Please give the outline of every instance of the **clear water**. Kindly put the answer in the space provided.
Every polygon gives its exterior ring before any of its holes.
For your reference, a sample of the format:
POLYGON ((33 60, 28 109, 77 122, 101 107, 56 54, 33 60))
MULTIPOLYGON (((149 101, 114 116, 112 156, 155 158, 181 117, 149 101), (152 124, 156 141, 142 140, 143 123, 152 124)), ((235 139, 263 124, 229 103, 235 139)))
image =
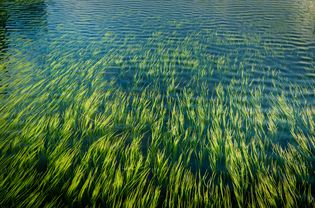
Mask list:
MULTIPOLYGON (((4 167, 0 172, 0 206, 28 205, 32 207, 41 207, 47 202, 53 207, 69 205, 75 207, 99 204, 111 207, 119 200, 125 203, 128 193, 139 190, 133 195, 141 198, 142 189, 158 197, 158 207, 169 203, 192 202, 189 197, 179 198, 172 191, 177 182, 171 173, 179 169, 182 187, 201 191, 200 196, 209 195, 217 206, 229 200, 240 205, 256 204, 284 206, 288 204, 294 206, 314 203, 314 169, 315 49, 315 0, 182 0, 39 0, 32 4, 4 0, 0 0, 0 166, 4 167), (105 189, 112 186, 112 178, 125 178, 116 195, 105 189), (246 184, 239 190, 230 184, 241 177, 239 184, 246 184), (169 170, 165 174, 157 160, 164 161, 169 170), (150 186, 142 188, 140 178, 150 182, 150 186), (101 165, 107 161, 119 161, 112 166, 101 165), (109 173, 104 179, 102 172, 109 173), (134 169, 139 163, 140 171, 134 169), (86 189, 87 180, 92 181, 86 189), (219 190, 228 190, 218 195, 219 190)), ((208 202, 201 197, 199 206, 206 206, 208 202)))
MULTIPOLYGON (((309 97, 308 93, 314 91, 315 63, 315 3, 311 0, 270 1, 251 0, 233 1, 128 1, 124 0, 119 2, 94 0, 90 1, 50 0, 27 6, 5 1, 1 1, 1 52, 2 62, 6 68, 1 81, 8 85, 2 94, 10 94, 10 85, 6 79, 14 79, 16 64, 23 64, 22 60, 35 62, 37 67, 47 71, 47 79, 49 79, 49 65, 56 60, 69 56, 71 57, 63 63, 65 68, 73 62, 82 62, 81 70, 89 70, 83 66, 86 61, 96 63, 109 52, 113 59, 121 59, 124 63, 117 63, 110 69, 100 69, 98 73, 104 73, 104 79, 118 78, 117 87, 124 87, 128 90, 137 88, 131 77, 144 55, 148 55, 151 62, 162 61, 153 57, 172 56, 173 51, 188 52, 180 63, 176 63, 174 74, 181 87, 187 86, 187 81, 195 78, 196 72, 202 68, 210 68, 214 69, 214 75, 206 77, 206 83, 210 85, 218 81, 228 82, 233 78, 240 79, 239 67, 243 67, 254 82, 263 77, 268 77, 264 80, 267 90, 286 92, 290 84, 295 83, 306 89, 305 94, 308 105, 314 105, 314 97, 309 97), (278 74, 276 81, 273 86, 268 78, 271 70, 278 74), (196 61, 196 65, 186 64, 189 60, 196 61), (223 75, 215 72, 222 70, 226 71, 223 75), (129 61, 137 55, 137 60, 129 61), (9 61, 13 57, 18 61, 9 61)), ((150 85, 150 79, 159 79, 149 75, 142 79, 144 85, 150 85)), ((148 63, 148 68, 143 67, 142 72, 146 74, 150 67, 148 63)), ((163 83, 160 90, 163 91, 163 83)))

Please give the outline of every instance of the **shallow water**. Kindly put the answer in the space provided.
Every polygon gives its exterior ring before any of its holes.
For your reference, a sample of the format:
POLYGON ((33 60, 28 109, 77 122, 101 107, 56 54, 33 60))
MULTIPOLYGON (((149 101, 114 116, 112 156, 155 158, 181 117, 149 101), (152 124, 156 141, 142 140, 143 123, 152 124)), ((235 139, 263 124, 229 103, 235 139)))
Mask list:
POLYGON ((0 166, 4 167, 0 173, 0 206, 13 207, 18 204, 22 206, 41 207, 48 204, 53 207, 71 206, 78 207, 101 205, 111 207, 123 204, 127 207, 131 196, 138 202, 138 206, 175 207, 179 202, 183 205, 230 207, 230 203, 239 205, 293 207, 315 205, 314 177, 315 133, 315 0, 178 0, 174 1, 136 0, 49 0, 26 3, 3 0, 0 4, 0 166), (184 188, 180 194, 177 185, 184 188))
MULTIPOLYGON (((1 51, 2 63, 6 69, 1 81, 5 83, 7 78, 14 79, 15 64, 23 64, 22 59, 35 62, 38 67, 48 71, 52 61, 64 58, 68 55, 72 55, 64 67, 78 60, 82 62, 88 60, 95 63, 102 57, 111 50, 127 59, 137 55, 139 59, 133 62, 124 61, 124 67, 118 64, 110 69, 111 73, 119 77, 118 85, 131 89, 134 84, 126 75, 122 76, 122 70, 137 70, 137 65, 145 54, 160 56, 164 53, 169 57, 174 50, 186 50, 189 56, 183 57, 182 63, 176 63, 174 76, 179 77, 179 83, 185 85, 185 79, 189 80, 196 76, 194 68, 198 70, 203 67, 212 67, 214 71, 222 70, 229 71, 222 76, 209 78, 208 85, 217 81, 229 82, 233 78, 239 79, 238 68, 243 67, 254 81, 266 75, 267 77, 264 81, 267 89, 271 91, 286 91, 291 83, 296 83, 306 89, 305 94, 308 104, 313 105, 315 101, 313 97, 308 97, 308 91, 313 91, 315 72, 315 2, 310 0, 270 1, 179 1, 128 1, 124 0, 119 2, 94 0, 90 1, 52 0, 29 5, 6 2, 1 1, 2 20, 1 51), (268 77, 271 70, 278 72, 278 76, 275 85, 270 85, 268 77), (185 61, 191 59, 197 61, 198 65, 185 65, 185 61), (127 55, 124 48, 135 49, 127 55), (213 59, 221 61, 222 65, 214 63, 213 59), (51 53, 55 54, 53 58, 45 58, 51 53), (110 41, 103 40, 108 33, 110 41), (15 57, 18 61, 9 61, 11 57, 15 57), (159 47, 166 50, 155 50, 159 47)), ((10 94, 10 85, 7 90, 1 93, 10 94)), ((98 71, 105 74, 106 69, 98 71)), ((142 80, 145 84, 151 80, 142 80)), ((150 69, 143 68, 144 73, 150 69)), ((83 66, 81 70, 89 70, 83 66)), ((155 62, 151 56, 150 61, 155 62)))

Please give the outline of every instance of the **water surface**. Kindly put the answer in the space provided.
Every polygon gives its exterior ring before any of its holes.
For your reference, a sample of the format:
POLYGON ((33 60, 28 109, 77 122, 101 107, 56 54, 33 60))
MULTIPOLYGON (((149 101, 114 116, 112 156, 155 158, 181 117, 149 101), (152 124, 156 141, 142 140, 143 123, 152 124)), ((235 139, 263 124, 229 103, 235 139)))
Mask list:
POLYGON ((23 207, 64 206, 83 207, 97 205, 108 207, 140 207, 211 206, 222 207, 241 206, 290 207, 314 206, 315 106, 315 6, 314 0, 149 0, 35 0, 31 3, 2 0, 0 4, 0 167, 0 207, 23 207))

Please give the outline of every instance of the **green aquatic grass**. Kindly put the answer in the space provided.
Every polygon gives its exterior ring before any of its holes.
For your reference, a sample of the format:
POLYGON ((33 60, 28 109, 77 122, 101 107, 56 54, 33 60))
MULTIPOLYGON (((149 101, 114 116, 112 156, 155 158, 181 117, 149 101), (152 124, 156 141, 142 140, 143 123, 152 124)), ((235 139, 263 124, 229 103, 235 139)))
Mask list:
MULTIPOLYGON (((244 54, 244 60, 232 60, 228 54, 222 58, 206 52, 207 44, 202 44, 191 37, 205 34, 194 34, 184 39, 168 39, 164 33, 155 33, 145 42, 130 46, 135 37, 118 37, 109 31, 98 44, 108 44, 109 50, 104 54, 91 44, 75 52, 65 50, 59 45, 50 44, 51 52, 45 54, 46 66, 41 66, 34 60, 23 59, 24 51, 15 51, 3 65, 14 70, 5 81, 7 94, 1 94, 0 123, 0 207, 239 207, 314 207, 315 107, 303 104, 301 95, 308 94, 315 95, 314 88, 303 88, 290 83, 290 91, 281 86, 286 81, 276 69, 262 69, 254 64, 251 70, 245 69, 246 60, 252 56, 262 57, 266 54, 244 54), (253 77, 258 70, 265 70, 264 75, 254 81, 253 77), (270 85, 266 84, 265 80, 270 80, 270 85)), ((238 44, 232 38, 225 40, 208 31, 206 41, 219 44, 238 44)), ((251 37, 242 44, 249 44, 261 40, 251 37)), ((70 45, 72 40, 64 37, 70 45)), ((272 54, 267 47, 265 53, 272 54)), ((24 44, 33 44, 24 40, 24 44)))

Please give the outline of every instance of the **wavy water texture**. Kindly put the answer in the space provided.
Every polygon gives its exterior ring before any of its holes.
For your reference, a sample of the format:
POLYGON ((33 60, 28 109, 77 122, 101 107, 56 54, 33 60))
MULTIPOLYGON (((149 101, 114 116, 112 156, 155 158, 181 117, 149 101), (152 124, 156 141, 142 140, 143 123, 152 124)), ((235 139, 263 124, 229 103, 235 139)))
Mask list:
POLYGON ((207 0, 185 1, 123 0, 119 1, 103 0, 22 0, 10 1, 2 0, 0 6, 0 207, 315 207, 315 199, 315 2, 311 0, 207 0))

